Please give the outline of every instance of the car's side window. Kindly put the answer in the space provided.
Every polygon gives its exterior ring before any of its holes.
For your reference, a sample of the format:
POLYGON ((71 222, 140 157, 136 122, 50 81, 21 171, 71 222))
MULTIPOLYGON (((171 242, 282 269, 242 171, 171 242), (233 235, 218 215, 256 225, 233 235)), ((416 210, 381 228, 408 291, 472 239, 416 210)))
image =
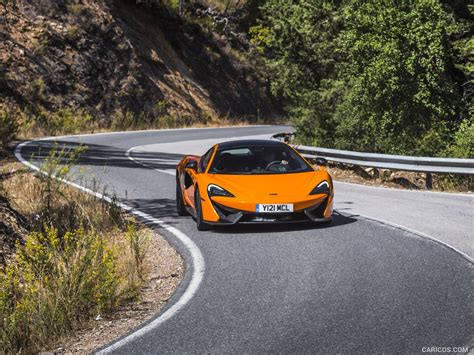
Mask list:
POLYGON ((212 156, 213 150, 214 152, 214 147, 213 147, 207 151, 202 157, 200 161, 200 172, 204 172, 205 171, 210 160, 212 156))

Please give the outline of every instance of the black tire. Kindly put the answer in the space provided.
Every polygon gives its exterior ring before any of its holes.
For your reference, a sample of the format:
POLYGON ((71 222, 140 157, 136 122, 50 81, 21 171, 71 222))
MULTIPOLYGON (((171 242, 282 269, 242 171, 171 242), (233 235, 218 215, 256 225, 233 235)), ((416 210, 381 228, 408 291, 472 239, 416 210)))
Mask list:
POLYGON ((179 216, 185 216, 189 215, 184 204, 183 196, 182 193, 178 177, 176 180, 176 206, 177 212, 179 216))
POLYGON ((212 227, 208 224, 203 221, 202 210, 201 200, 199 190, 197 185, 196 188, 195 196, 196 216, 196 221, 197 229, 200 231, 207 231, 211 229, 212 227))

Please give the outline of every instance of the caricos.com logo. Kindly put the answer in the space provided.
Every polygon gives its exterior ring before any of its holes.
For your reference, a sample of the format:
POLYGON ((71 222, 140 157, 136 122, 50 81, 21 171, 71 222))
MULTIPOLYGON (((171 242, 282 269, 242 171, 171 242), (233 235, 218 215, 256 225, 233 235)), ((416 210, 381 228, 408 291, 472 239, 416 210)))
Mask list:
POLYGON ((470 348, 466 346, 462 347, 451 347, 443 346, 445 347, 433 346, 429 346, 427 347, 423 347, 422 350, 423 353, 468 353, 470 348))

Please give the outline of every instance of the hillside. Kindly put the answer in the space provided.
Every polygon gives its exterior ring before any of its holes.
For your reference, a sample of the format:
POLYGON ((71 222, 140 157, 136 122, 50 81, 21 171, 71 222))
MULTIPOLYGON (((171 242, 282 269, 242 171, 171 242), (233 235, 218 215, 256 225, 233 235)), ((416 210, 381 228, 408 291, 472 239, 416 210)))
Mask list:
POLYGON ((165 5, 143 5, 134 0, 90 1, 17 0, 1 8, 0 79, 0 102, 34 112, 53 112, 66 108, 74 112, 80 110, 106 121, 118 110, 147 115, 165 115, 184 118, 189 122, 220 117, 268 118, 279 114, 280 110, 270 97, 266 78, 256 71, 258 58, 249 54, 244 45, 230 41, 225 35, 214 33, 179 16, 165 5))

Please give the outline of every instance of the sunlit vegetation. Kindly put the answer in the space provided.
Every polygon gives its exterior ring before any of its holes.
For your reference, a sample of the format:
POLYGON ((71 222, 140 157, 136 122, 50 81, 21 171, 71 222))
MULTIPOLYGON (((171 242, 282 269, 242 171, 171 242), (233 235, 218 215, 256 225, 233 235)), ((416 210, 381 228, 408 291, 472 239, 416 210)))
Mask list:
MULTIPOLYGON (((98 316, 108 314, 125 302, 139 297, 142 281, 146 272, 144 261, 150 236, 149 231, 137 226, 134 220, 124 214, 116 203, 107 203, 94 196, 88 195, 73 189, 55 179, 74 179, 72 167, 86 147, 63 151, 54 146, 42 165, 41 172, 36 177, 20 169, 2 182, 1 194, 9 200, 13 207, 25 217, 29 232, 22 243, 17 243, 15 252, 0 272, 0 312, 2 316, 0 346, 4 353, 34 353, 54 345, 57 340, 75 331, 82 323, 98 316)), ((90 188, 98 189, 96 185, 90 188)))

